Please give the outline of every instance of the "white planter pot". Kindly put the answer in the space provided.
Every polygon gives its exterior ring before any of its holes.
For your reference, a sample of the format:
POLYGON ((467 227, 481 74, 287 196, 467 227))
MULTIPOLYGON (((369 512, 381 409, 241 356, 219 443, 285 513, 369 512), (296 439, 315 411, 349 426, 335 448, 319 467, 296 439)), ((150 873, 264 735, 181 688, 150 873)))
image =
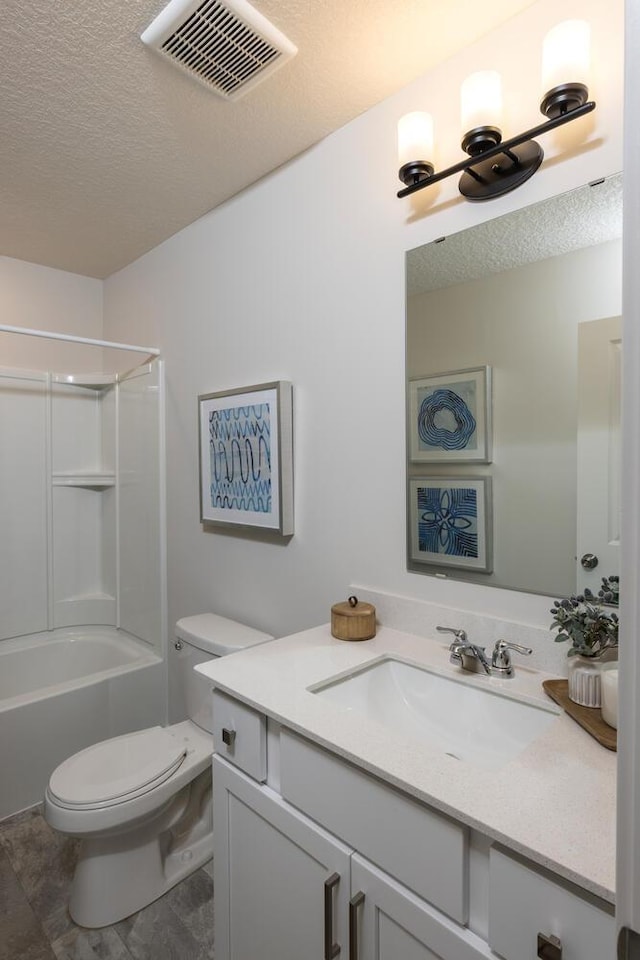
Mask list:
POLYGON ((568 670, 568 693, 569 699, 578 704, 587 707, 596 708, 601 706, 601 665, 602 661, 598 658, 589 658, 578 655, 570 658, 568 670))

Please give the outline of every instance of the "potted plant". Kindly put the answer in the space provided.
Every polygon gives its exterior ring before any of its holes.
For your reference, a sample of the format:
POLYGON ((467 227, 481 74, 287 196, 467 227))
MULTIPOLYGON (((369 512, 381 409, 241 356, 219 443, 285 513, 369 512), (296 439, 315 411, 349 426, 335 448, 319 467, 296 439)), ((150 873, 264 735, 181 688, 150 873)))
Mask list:
POLYGON ((600 707, 600 664, 606 660, 614 659, 618 643, 619 618, 614 609, 619 604, 619 576, 610 576, 602 579, 602 584, 596 596, 587 588, 582 594, 555 601, 551 611, 553 619, 550 629, 557 631, 556 642, 570 642, 568 656, 573 658, 569 666, 569 699, 584 706, 600 707))

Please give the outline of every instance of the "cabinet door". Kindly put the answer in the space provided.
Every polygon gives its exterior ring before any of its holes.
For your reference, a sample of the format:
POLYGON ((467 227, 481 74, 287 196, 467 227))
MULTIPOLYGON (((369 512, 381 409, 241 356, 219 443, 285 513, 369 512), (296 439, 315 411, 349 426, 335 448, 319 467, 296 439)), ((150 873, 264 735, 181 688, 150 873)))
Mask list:
POLYGON ((350 918, 350 946, 349 960, 483 960, 494 957, 486 943, 470 931, 459 925, 431 907, 404 887, 356 854, 352 856, 351 875, 352 892, 350 918))
POLYGON ((613 907, 545 872, 494 846, 490 852, 489 920, 489 941, 494 951, 506 960, 535 960, 538 955, 538 935, 554 936, 561 942, 563 960, 613 960, 616 952, 614 911, 613 907))
POLYGON ((347 959, 347 916, 350 870, 350 850, 289 806, 269 788, 258 784, 216 756, 213 761, 214 807, 214 896, 216 960, 322 960, 327 956, 347 959))

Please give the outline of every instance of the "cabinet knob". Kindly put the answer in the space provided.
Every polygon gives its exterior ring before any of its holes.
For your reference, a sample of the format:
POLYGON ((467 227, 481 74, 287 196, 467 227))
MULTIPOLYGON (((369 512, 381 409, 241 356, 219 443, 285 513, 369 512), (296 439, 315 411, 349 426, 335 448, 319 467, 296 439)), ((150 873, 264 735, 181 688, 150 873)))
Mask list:
POLYGON ((236 736, 236 731, 232 729, 222 728, 222 739, 224 744, 229 747, 233 747, 235 742, 236 736))
POLYGON ((537 940, 537 957, 541 960, 562 960, 562 943, 555 935, 544 935, 539 932, 537 940))

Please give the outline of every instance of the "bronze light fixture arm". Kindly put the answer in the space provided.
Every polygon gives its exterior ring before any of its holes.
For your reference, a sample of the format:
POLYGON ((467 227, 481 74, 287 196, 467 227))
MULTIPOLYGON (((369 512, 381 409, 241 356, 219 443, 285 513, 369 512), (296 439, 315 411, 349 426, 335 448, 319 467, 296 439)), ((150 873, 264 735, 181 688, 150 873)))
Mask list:
POLYGON ((567 110, 533 128, 506 141, 499 143, 444 170, 430 175, 418 174, 414 183, 408 185, 397 193, 397 198, 403 198, 452 175, 462 172, 467 172, 478 180, 484 179, 472 169, 496 156, 505 155, 517 166, 520 162, 519 158, 510 152, 514 148, 519 146, 551 130, 592 112, 596 106, 595 101, 587 101, 581 105, 567 110))

